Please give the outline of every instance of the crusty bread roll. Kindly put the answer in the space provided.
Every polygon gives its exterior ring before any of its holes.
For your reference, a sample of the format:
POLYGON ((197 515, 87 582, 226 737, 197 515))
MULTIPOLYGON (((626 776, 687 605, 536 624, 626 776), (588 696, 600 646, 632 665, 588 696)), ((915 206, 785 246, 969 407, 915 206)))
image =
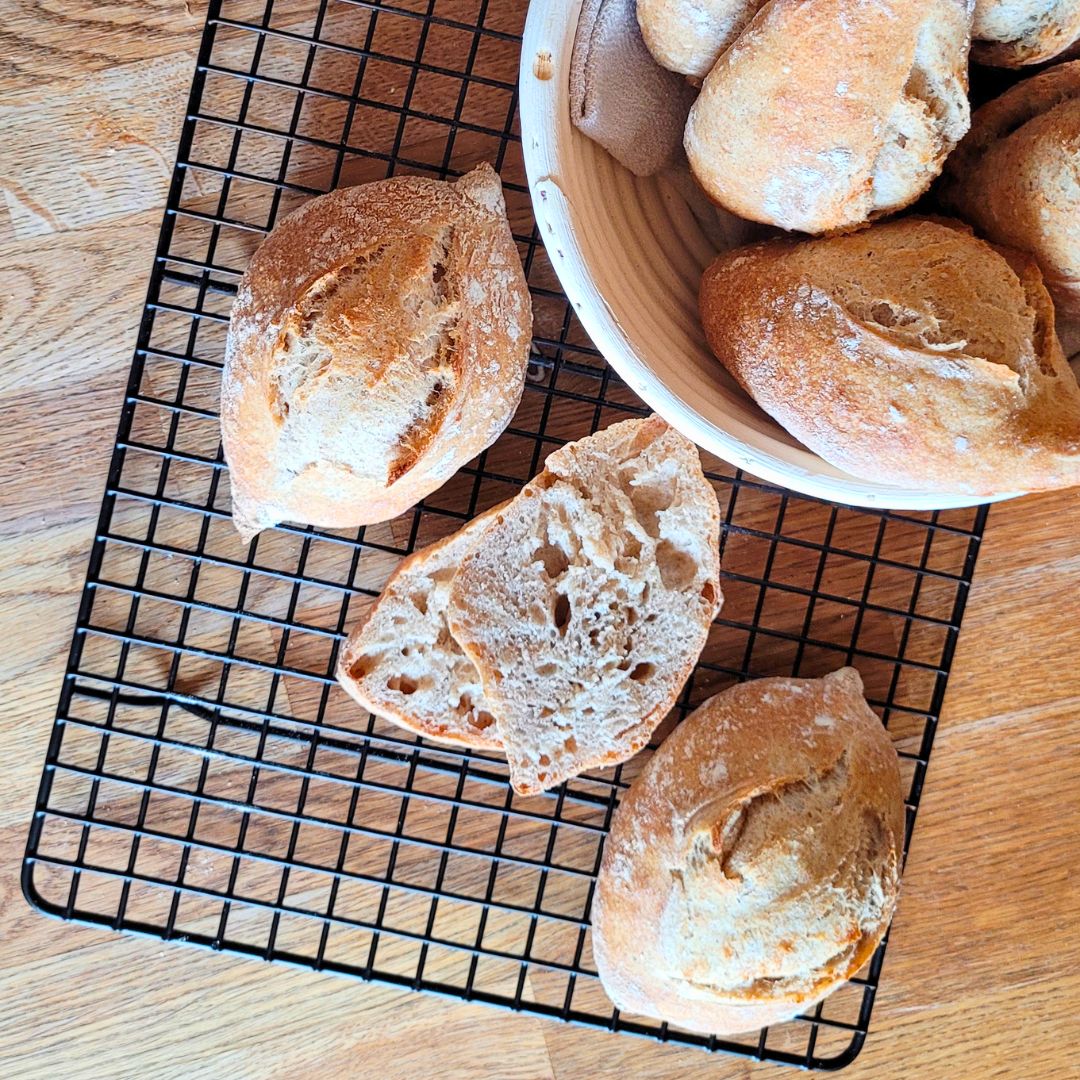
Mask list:
POLYGON ((995 66, 1018 67, 1076 54, 1080 40, 1080 4, 1075 0, 975 0, 972 55, 977 62, 995 66))
POLYGON ((452 579, 464 557, 502 506, 478 516, 457 532, 405 558, 388 581, 380 597, 348 639, 339 658, 337 676, 344 689, 366 709, 426 738, 481 749, 502 749, 478 673, 450 633, 446 616, 452 579))
POLYGON ((968 0, 815 0, 771 0, 718 59, 689 115, 684 142, 694 174, 707 193, 727 209, 751 220, 811 233, 848 229, 914 202, 938 175, 947 154, 968 129, 967 64, 971 18, 968 0))
POLYGON ((975 112, 971 130, 948 161, 941 200, 988 239, 1030 253, 1038 263, 1060 316, 1080 317, 1080 60, 1058 65, 1016 85, 975 112))
POLYGON ((966 493, 982 496, 1072 486, 1080 483, 1080 389, 1066 364, 1056 335, 1053 307, 1035 263, 1022 254, 990 246, 957 223, 913 218, 874 226, 854 234, 800 242, 781 240, 724 253, 705 271, 699 300, 705 333, 715 354, 754 400, 796 438, 831 463, 861 478, 931 492, 966 493))
POLYGON ((623 422, 551 453, 543 470, 495 518, 466 557, 452 583, 448 619, 452 633, 477 668, 509 762, 511 783, 520 794, 537 793, 591 768, 622 762, 641 749, 672 706, 700 653, 721 600, 718 557, 719 508, 715 492, 703 474, 697 448, 658 417, 623 422))
POLYGON ((619 803, 607 838, 592 909, 594 955, 604 988, 621 1011, 655 1016, 681 1027, 712 1034, 735 1034, 793 1017, 856 973, 873 953, 891 921, 899 886, 905 819, 897 757, 883 726, 864 701, 859 673, 847 667, 820 679, 767 678, 736 686, 704 703, 666 740, 619 803))
POLYGON ((637 0, 637 18, 646 46, 659 64, 680 74, 703 79, 709 72, 722 52, 731 45, 766 0, 637 0))
POLYGON ((232 313, 222 385, 222 437, 231 477, 234 521, 245 539, 284 519, 336 529, 392 519, 431 492, 502 433, 520 400, 531 337, 531 302, 507 219, 499 177, 484 164, 454 184, 416 177, 401 177, 337 191, 315 199, 284 219, 256 252, 242 280, 232 313))

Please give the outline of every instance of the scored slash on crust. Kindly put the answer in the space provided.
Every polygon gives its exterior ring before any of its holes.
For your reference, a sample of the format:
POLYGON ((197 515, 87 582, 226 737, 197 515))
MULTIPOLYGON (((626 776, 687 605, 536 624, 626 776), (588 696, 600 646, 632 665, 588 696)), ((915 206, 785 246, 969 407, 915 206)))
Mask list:
POLYGON ((230 473, 234 521, 245 540, 284 519, 331 529, 388 521, 417 503, 502 434, 521 398, 531 341, 531 299, 507 218, 499 176, 485 164, 453 183, 410 175, 339 190, 312 200, 278 224, 254 255, 241 282, 231 318, 222 383, 221 435, 230 473))

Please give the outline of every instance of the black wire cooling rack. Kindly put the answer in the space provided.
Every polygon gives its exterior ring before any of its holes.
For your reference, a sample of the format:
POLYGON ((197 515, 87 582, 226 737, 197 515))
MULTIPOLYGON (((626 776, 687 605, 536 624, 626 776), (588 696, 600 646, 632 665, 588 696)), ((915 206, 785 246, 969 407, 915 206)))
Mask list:
MULTIPOLYGON (((589 774, 544 797, 516 797, 498 757, 431 746, 360 712, 331 678, 339 642, 403 556, 515 492, 556 445, 645 410, 593 350, 559 288, 533 224, 517 132, 516 76, 524 0, 401 0, 398 5, 341 0, 226 0, 210 4, 80 611, 29 839, 22 884, 30 903, 54 916, 496 1005, 602 1029, 817 1068, 838 1068, 855 1058, 866 1035, 885 945, 858 978, 802 1018, 738 1041, 706 1038, 613 1010, 594 973, 588 920, 594 877, 613 807, 645 755, 619 769, 589 774), (216 414, 225 329, 238 274, 274 219, 315 193, 400 172, 445 176, 465 171, 483 159, 499 168, 536 308, 536 337, 526 394, 512 425, 498 443, 423 504, 395 521, 349 533, 283 526, 245 547, 233 530, 216 414)), ((679 704, 679 716, 734 679, 777 674, 817 675, 853 662, 901 753, 913 822, 985 517, 985 509, 923 514, 858 511, 792 495, 705 458, 723 507, 724 608, 679 704)))

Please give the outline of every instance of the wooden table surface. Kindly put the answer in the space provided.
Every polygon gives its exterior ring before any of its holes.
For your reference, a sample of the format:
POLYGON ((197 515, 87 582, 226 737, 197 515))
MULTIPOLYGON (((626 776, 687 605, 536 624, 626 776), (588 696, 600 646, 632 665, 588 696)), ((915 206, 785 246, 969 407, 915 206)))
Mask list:
MULTIPOLYGON (((565 1027, 551 1023, 50 921, 27 908, 18 888, 18 868, 62 673, 205 8, 185 0, 0 0, 0 191, 0 280, 2 567, 4 797, 0 804, 0 1072, 9 1077, 382 1077, 744 1077, 779 1072, 774 1068, 565 1027)), ((948 692, 867 1047, 847 1074, 855 1078, 1080 1077, 1080 842, 1080 620, 1080 517, 1076 492, 1026 498, 993 509, 948 692)))

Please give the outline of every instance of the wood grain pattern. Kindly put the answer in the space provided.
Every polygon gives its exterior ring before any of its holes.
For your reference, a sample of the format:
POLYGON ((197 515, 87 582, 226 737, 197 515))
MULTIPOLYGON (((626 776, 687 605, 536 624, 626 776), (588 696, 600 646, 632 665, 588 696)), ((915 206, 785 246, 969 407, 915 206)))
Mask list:
MULTIPOLYGON (((245 1078, 374 1075, 388 1078, 496 1076, 532 1080, 609 1076, 736 1078, 782 1074, 773 1069, 499 1012, 55 922, 30 911, 19 893, 18 868, 78 600, 204 9, 182 0, 136 0, 108 5, 54 0, 4 0, 0 5, 0 110, 5 132, 0 148, 0 406, 0 492, 3 498, 0 621, 5 709, 0 719, 6 783, 0 809, 0 1057, 6 1076, 245 1078)), ((867 1048, 846 1075, 865 1078, 1071 1077, 1080 1040, 1080 946, 1075 931, 1080 882, 1074 870, 1080 813, 1080 666, 1078 494, 1062 493, 1025 499, 993 509, 929 773, 867 1048)), ((750 569, 754 553, 733 544, 728 557, 750 569)), ((410 41, 382 43, 408 55, 410 41)), ((432 151, 418 128, 418 155, 432 151)))

